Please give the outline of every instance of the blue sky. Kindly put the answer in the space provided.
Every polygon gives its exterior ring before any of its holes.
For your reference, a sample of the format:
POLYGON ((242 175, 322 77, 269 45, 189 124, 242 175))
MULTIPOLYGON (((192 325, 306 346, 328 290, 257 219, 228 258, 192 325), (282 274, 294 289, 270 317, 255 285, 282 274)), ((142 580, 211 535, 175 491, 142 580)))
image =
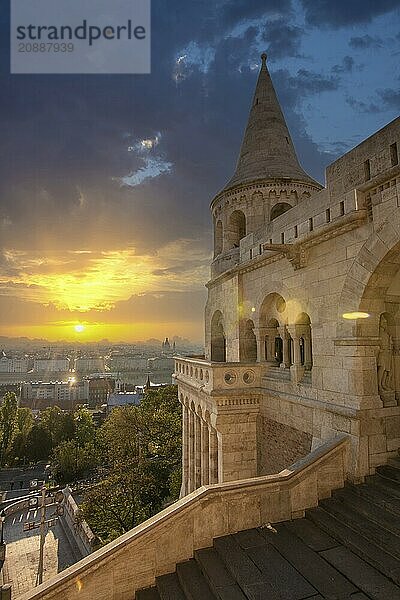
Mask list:
POLYGON ((10 317, 0 327, 0 334, 45 327, 76 320, 113 326, 126 324, 129 340, 139 335, 178 334, 201 338, 204 298, 211 247, 211 221, 208 207, 212 198, 233 173, 263 51, 268 52, 268 65, 302 164, 311 175, 323 182, 325 166, 400 114, 400 15, 398 2, 390 0, 215 0, 153 0, 152 7, 152 75, 29 76, 9 74, 8 35, 8 10, 1 12, 0 101, 1 136, 0 193, 0 311, 10 317))

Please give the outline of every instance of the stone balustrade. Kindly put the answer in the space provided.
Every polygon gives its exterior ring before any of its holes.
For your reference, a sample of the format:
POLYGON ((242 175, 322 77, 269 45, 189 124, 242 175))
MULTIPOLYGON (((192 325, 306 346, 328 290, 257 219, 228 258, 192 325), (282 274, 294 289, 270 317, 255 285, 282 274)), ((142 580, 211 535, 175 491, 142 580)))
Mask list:
POLYGON ((175 372, 174 377, 177 382, 181 383, 185 383, 193 387, 200 388, 209 393, 219 391, 229 393, 230 390, 241 388, 250 390, 260 387, 262 377, 266 373, 267 365, 261 363, 225 362, 210 362, 203 359, 191 358, 179 358, 175 357, 175 372))
POLYGON ((20 600, 55 600, 61 598, 69 600, 127 600, 132 598, 136 590, 153 585, 156 577, 174 571, 177 563, 191 558, 196 549, 212 546, 213 538, 246 529, 304 516, 305 509, 316 506, 319 500, 330 496, 332 490, 343 487, 347 477, 350 448, 348 440, 344 435, 327 442, 293 465, 279 474, 202 487, 162 511, 148 520, 25 595, 21 596, 20 600))

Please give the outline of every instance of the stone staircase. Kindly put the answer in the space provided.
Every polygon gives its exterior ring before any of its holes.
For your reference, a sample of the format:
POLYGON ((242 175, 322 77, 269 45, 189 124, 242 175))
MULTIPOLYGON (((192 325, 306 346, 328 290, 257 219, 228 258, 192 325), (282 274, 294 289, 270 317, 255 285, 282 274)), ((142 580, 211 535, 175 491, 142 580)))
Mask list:
POLYGON ((331 498, 320 501, 318 507, 307 510, 304 518, 244 531, 215 539, 213 547, 197 550, 191 560, 178 564, 175 573, 157 577, 155 587, 136 591, 135 600, 325 600, 400 600, 400 457, 389 459, 389 464, 377 468, 376 474, 367 478, 366 483, 358 485, 348 485, 334 492, 331 498))

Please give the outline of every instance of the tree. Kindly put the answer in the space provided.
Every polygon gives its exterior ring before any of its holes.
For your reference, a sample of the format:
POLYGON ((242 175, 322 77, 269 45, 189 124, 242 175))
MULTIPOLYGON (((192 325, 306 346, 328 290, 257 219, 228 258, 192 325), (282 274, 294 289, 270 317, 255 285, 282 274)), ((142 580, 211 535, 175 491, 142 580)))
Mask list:
POLYGON ((85 517, 98 536, 107 541, 123 533, 159 511, 166 502, 176 499, 179 494, 180 484, 181 444, 181 409, 177 396, 176 386, 170 386, 154 391, 147 392, 140 405, 114 409, 100 429, 97 438, 99 459, 108 472, 106 479, 85 494, 83 509, 85 517))
POLYGON ((15 434, 13 438, 12 447, 10 454, 14 462, 18 464, 25 460, 27 457, 27 442, 28 436, 34 424, 34 420, 32 412, 29 408, 22 407, 17 409, 15 434))
POLYGON ((34 425, 28 434, 26 444, 26 456, 31 461, 36 462, 40 460, 47 460, 52 449, 52 439, 50 434, 46 428, 40 423, 35 425, 34 425))
POLYGON ((40 419, 43 426, 50 434, 52 441, 52 446, 55 447, 63 441, 73 439, 75 435, 75 425, 73 415, 67 412, 63 412, 58 406, 53 406, 45 409, 41 414, 40 419))
POLYGON ((0 450, 0 463, 3 467, 7 460, 16 424, 16 420, 18 407, 18 401, 16 396, 13 392, 8 392, 4 395, 0 409, 0 429, 1 433, 0 450))
POLYGON ((51 459, 51 466, 54 479, 59 483, 66 484, 81 478, 88 474, 95 467, 96 463, 92 445, 87 445, 81 448, 75 440, 62 441, 53 451, 51 459))
POLYGON ((93 444, 95 436, 95 428, 92 416, 90 412, 85 408, 80 408, 74 413, 75 435, 75 439, 80 447, 82 447, 88 444, 93 444))

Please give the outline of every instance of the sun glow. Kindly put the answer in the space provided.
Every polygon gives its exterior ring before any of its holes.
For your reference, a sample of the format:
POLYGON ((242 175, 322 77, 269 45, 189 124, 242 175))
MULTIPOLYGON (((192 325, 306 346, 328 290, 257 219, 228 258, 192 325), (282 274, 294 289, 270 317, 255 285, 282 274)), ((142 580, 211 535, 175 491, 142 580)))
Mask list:
POLYGON ((85 326, 81 324, 76 324, 74 327, 74 328, 77 333, 81 333, 85 330, 85 326))

